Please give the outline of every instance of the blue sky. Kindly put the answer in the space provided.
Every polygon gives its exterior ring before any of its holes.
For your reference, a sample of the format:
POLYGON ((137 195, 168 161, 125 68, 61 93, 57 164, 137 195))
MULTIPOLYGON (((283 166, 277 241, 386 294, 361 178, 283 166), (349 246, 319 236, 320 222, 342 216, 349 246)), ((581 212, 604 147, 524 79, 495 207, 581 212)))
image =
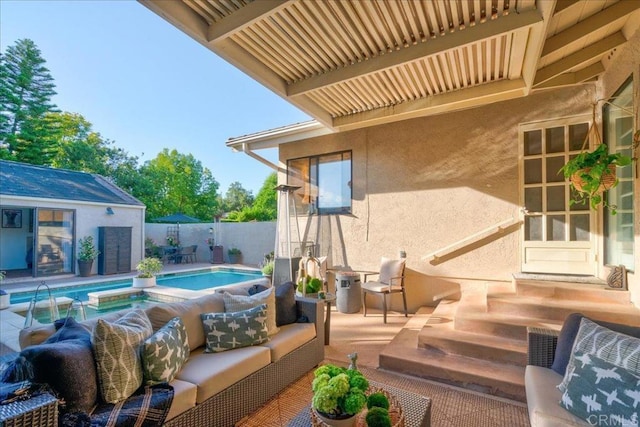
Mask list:
MULTIPOLYGON (((225 146, 226 139, 307 120, 308 116, 250 78, 134 0, 77 1, 0 0, 0 48, 3 53, 19 39, 28 38, 36 43, 56 84, 57 94, 53 100, 61 110, 81 114, 94 126, 94 130, 143 161, 153 158, 164 148, 176 149, 182 153, 190 153, 212 172, 223 194, 231 182, 238 181, 255 195, 271 170, 242 153, 234 153, 225 146)), ((275 162, 275 149, 261 152, 275 162)))

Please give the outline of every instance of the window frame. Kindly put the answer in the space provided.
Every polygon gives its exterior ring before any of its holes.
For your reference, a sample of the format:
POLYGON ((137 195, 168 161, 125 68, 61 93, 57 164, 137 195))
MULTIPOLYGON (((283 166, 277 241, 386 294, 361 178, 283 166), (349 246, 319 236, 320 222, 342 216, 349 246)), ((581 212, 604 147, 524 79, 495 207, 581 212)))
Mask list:
POLYGON ((287 169, 286 173, 288 185, 297 185, 302 184, 299 189, 294 192, 297 206, 307 210, 311 214, 323 215, 348 214, 352 214, 353 200, 353 189, 352 185, 353 173, 353 154, 352 150, 343 150, 338 151, 288 159, 286 163, 287 169), (322 158, 328 158, 335 157, 336 155, 342 158, 334 163, 349 162, 348 169, 348 178, 347 182, 341 181, 339 184, 342 189, 348 188, 348 195, 340 195, 341 206, 322 207, 322 198, 323 190, 320 186, 322 182, 321 170, 322 158), (307 160, 305 166, 308 176, 299 167, 300 177, 295 178, 298 182, 292 182, 294 177, 293 163, 307 160))

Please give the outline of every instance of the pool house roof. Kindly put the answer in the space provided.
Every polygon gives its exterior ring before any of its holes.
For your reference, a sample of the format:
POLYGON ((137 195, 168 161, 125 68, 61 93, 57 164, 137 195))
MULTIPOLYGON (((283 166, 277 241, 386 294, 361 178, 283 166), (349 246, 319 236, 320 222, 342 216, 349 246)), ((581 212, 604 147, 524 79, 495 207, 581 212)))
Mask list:
POLYGON ((606 70, 619 49, 640 25, 640 2, 604 0, 497 0, 408 1, 388 0, 369 1, 238 0, 138 0, 144 5, 199 42, 333 131, 340 131, 463 109, 527 95, 536 91, 595 80, 606 70))
POLYGON ((100 175, 28 164, 4 160, 0 160, 0 195, 9 197, 64 200, 122 205, 144 206, 144 204, 100 175))

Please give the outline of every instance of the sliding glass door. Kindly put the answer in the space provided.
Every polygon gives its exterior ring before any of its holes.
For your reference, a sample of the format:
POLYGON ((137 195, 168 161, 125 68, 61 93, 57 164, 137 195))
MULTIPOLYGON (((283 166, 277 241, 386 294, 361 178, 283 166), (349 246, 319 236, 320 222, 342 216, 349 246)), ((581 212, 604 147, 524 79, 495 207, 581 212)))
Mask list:
POLYGON ((37 219, 36 228, 37 232, 36 249, 36 276, 42 276, 67 273, 73 273, 74 257, 74 232, 75 212, 72 210, 66 210, 39 208, 37 211, 37 219))

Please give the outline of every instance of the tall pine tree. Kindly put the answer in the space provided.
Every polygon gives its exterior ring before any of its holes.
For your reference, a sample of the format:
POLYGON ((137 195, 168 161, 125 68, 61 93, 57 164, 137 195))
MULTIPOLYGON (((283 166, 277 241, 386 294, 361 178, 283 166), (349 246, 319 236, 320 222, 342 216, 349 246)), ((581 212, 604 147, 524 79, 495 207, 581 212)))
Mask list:
POLYGON ((53 151, 51 134, 53 130, 50 123, 46 118, 46 113, 58 111, 56 106, 50 101, 55 94, 55 85, 39 49, 31 39, 17 40, 16 45, 7 47, 6 54, 0 56, 0 158, 7 158, 37 164, 49 164, 53 151))

